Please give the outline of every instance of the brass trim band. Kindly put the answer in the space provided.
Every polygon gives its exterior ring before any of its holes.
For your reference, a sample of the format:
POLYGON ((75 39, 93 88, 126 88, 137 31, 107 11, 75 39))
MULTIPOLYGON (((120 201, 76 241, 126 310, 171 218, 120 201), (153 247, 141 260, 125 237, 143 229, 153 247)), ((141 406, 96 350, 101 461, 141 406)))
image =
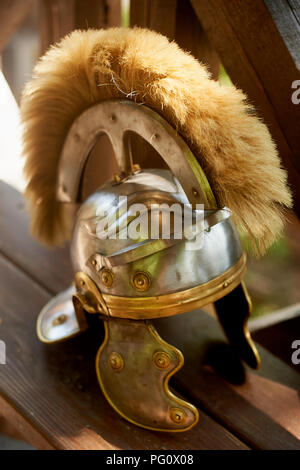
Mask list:
POLYGON ((201 307, 217 300, 232 291, 242 280, 245 274, 246 268, 246 256, 244 253, 236 264, 230 268, 220 276, 204 284, 186 290, 158 296, 152 297, 126 297, 114 296, 102 293, 102 297, 106 305, 109 316, 114 317, 141 320, 170 316, 183 313, 201 307))

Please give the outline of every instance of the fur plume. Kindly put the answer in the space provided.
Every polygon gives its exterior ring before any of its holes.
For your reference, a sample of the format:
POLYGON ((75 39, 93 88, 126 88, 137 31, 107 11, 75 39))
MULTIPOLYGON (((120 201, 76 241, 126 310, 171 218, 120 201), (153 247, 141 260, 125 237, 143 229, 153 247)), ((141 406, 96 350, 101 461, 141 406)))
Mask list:
POLYGON ((264 251, 281 232, 283 224, 283 207, 291 207, 291 196, 286 184, 286 172, 281 168, 275 145, 266 127, 255 115, 244 94, 234 87, 225 87, 210 79, 207 69, 189 54, 182 51, 174 42, 170 43, 165 36, 143 29, 112 28, 107 30, 74 31, 46 53, 35 67, 34 77, 25 87, 21 104, 21 115, 24 126, 24 154, 26 158, 25 173, 28 181, 26 195, 30 202, 32 216, 32 233, 41 240, 51 244, 60 244, 69 234, 69 227, 66 227, 61 206, 55 200, 55 192, 57 167, 64 140, 73 121, 85 109, 98 102, 112 98, 128 98, 151 107, 169 121, 181 134, 197 156, 207 176, 220 207, 227 206, 233 211, 236 223, 241 230, 247 230, 260 252, 264 251))

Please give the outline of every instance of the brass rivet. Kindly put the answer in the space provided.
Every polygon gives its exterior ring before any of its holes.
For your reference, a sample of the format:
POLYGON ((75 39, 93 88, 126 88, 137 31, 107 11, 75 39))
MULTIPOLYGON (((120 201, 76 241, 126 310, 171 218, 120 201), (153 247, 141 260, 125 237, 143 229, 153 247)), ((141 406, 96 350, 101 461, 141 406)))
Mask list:
POLYGON ((63 314, 60 315, 53 320, 52 324, 53 326, 57 326, 63 324, 67 319, 67 315, 63 314))
POLYGON ((134 275, 133 280, 133 284, 135 288, 139 291, 144 291, 148 289, 150 287, 151 283, 151 280, 150 275, 144 272, 138 272, 134 275))
POLYGON ((85 284, 85 282, 82 278, 80 281, 81 286, 84 286, 85 284))
POLYGON ((114 182, 119 183, 120 183, 121 179, 120 175, 118 174, 114 174, 113 178, 114 180, 114 182))
POLYGON ((228 286, 228 282, 224 282, 223 284, 223 288, 227 288, 228 286))
POLYGON ((109 362, 111 367, 115 370, 120 371, 123 369, 124 365, 124 361, 122 357, 119 353, 115 352, 112 352, 109 357, 109 362))
POLYGON ((192 188, 193 195, 196 197, 199 195, 198 191, 194 188, 192 188))
POLYGON ((154 364, 157 368, 162 370, 168 368, 171 362, 171 358, 168 353, 160 351, 159 351, 155 353, 154 352, 153 359, 154 364))
POLYGON ((171 408, 169 412, 170 417, 173 422, 178 424, 185 420, 186 415, 184 411, 182 409, 178 408, 171 408))
POLYGON ((97 266, 97 262, 94 258, 92 261, 92 264, 95 268, 97 266))
POLYGON ((113 274, 110 270, 105 268, 101 272, 101 281, 105 286, 106 287, 110 288, 113 284, 113 274))
POLYGON ((136 163, 137 164, 133 164, 133 172, 136 173, 140 171, 141 171, 141 169, 140 165, 136 163))

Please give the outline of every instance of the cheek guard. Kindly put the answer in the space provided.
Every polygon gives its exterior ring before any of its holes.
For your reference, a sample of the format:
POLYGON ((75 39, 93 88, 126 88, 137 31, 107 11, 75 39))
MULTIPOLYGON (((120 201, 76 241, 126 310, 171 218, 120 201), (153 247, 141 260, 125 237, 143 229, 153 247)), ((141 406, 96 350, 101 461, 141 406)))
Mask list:
MULTIPOLYGON (((163 340, 152 323, 153 319, 180 314, 213 302, 220 322, 228 339, 242 359, 253 368, 259 367, 259 357, 246 325, 252 307, 243 280, 247 263, 237 232, 230 218, 230 211, 225 208, 219 209, 204 173, 188 146, 169 124, 153 111, 126 101, 106 101, 85 111, 74 123, 70 130, 63 149, 58 171, 57 199, 64 204, 65 217, 72 219, 78 201, 81 177, 89 151, 99 132, 107 134, 112 142, 121 173, 93 193, 82 205, 76 216, 71 251, 76 284, 52 299, 40 313, 37 324, 38 335, 42 342, 50 343, 68 339, 88 328, 89 315, 97 315, 105 327, 105 337, 96 357, 96 371, 100 387, 109 404, 124 418, 137 425, 152 430, 176 432, 188 430, 198 422, 198 411, 193 405, 177 396, 169 389, 169 378, 183 366, 184 359, 180 350, 163 340), (170 237, 143 238, 99 237, 98 225, 105 210, 110 209, 106 223, 106 233, 121 234, 124 227, 128 229, 135 219, 131 210, 134 204, 143 204, 148 215, 152 203, 188 205, 192 213, 191 226, 202 235, 202 245, 199 249, 188 250, 189 240, 184 236, 178 239, 175 235, 175 218, 171 224, 170 237), (140 170, 134 163, 128 144, 128 131, 134 132, 150 142, 171 170, 140 170), (202 204, 202 223, 197 225, 193 216, 199 212, 197 204, 202 204), (76 136, 83 127, 87 138, 79 145, 76 136)), ((154 215, 161 234, 162 230, 162 216, 157 211, 154 215)))

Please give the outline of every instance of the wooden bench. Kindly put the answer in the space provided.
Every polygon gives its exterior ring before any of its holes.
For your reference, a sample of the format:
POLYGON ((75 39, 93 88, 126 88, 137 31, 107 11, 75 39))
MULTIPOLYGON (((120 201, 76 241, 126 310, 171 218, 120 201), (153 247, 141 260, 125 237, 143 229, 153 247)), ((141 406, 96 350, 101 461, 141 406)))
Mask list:
POLYGON ((28 220, 22 195, 4 183, 0 183, 0 337, 6 344, 7 364, 0 366, 0 413, 28 442, 41 449, 282 449, 300 449, 300 374, 260 346, 263 367, 257 372, 244 369, 224 340, 223 333, 214 318, 202 311, 197 311, 158 321, 157 326, 162 336, 183 351, 185 356, 185 366, 174 378, 172 386, 199 407, 200 419, 196 427, 187 433, 172 434, 151 432, 134 426, 119 417, 107 403, 98 386, 94 366, 95 354, 101 342, 102 328, 93 329, 67 342, 54 345, 44 345, 36 338, 35 323, 41 307, 56 293, 67 286, 72 279, 68 249, 48 250, 34 241, 28 233, 28 220))

